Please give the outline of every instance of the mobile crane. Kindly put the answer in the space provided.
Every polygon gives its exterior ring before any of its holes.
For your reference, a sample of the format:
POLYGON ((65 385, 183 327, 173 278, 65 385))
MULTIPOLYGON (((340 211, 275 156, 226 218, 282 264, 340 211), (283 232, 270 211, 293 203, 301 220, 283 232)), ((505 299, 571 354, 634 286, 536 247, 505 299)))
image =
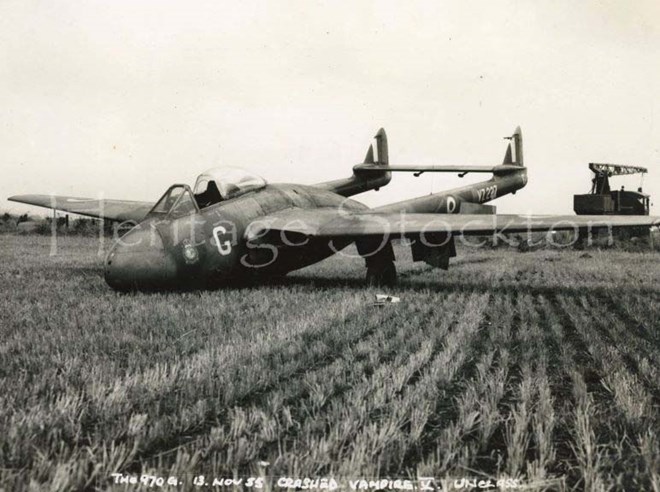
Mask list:
POLYGON ((637 191, 624 190, 623 185, 619 191, 610 189, 609 178, 614 176, 629 175, 639 173, 643 175, 647 173, 647 169, 643 167, 597 163, 590 163, 589 168, 594 174, 590 193, 574 195, 574 210, 577 215, 649 215, 650 201, 650 195, 643 193, 641 185, 637 191))

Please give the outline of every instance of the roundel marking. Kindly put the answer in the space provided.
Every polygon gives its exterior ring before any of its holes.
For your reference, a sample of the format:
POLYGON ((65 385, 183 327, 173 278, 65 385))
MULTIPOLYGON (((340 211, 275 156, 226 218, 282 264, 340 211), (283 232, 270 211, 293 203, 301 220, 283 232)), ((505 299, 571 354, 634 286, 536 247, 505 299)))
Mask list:
POLYGON ((447 201, 447 212, 449 213, 453 213, 456 209, 457 204, 455 198, 452 196, 448 196, 447 201))

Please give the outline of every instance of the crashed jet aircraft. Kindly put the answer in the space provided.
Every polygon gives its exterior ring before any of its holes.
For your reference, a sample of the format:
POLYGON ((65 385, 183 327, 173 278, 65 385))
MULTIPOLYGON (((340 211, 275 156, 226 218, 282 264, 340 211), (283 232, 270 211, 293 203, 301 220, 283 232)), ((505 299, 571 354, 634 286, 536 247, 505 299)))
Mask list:
POLYGON ((397 279, 391 240, 406 237, 411 245, 413 261, 424 261, 433 266, 446 269, 450 258, 456 255, 454 239, 462 236, 555 230, 658 225, 658 216, 524 216, 495 214, 495 208, 484 203, 523 188, 527 182, 527 169, 524 165, 522 132, 517 128, 511 138, 502 164, 489 166, 390 166, 386 133, 381 128, 376 135, 376 153, 370 145, 363 163, 354 166, 352 177, 312 185, 294 184, 269 184, 260 177, 237 168, 215 168, 200 174, 193 189, 184 184, 173 184, 156 203, 113 200, 102 200, 46 195, 18 195, 9 200, 119 222, 131 221, 137 225, 116 241, 105 261, 105 279, 110 286, 119 290, 227 286, 240 279, 282 275, 321 261, 354 243, 366 264, 367 282, 391 284, 397 279), (493 174, 489 180, 372 209, 348 197, 388 185, 393 172, 429 173, 436 172, 493 174))

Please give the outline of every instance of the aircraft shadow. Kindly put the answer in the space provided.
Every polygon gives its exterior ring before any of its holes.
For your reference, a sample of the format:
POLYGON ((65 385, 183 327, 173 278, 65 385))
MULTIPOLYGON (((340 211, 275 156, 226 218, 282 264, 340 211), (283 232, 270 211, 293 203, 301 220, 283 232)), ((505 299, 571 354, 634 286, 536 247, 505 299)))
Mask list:
MULTIPOLYGON (((460 292, 501 294, 505 295, 520 292, 533 295, 543 295, 550 296, 560 294, 572 296, 579 296, 587 294, 602 296, 611 292, 611 287, 593 286, 541 285, 522 282, 513 279, 509 282, 505 282, 494 285, 485 284, 481 282, 462 281, 458 282, 445 280, 441 278, 434 280, 415 279, 415 272, 408 276, 401 275, 399 280, 395 286, 368 287, 363 279, 359 278, 331 277, 307 277, 290 275, 244 286, 228 286, 219 288, 253 288, 261 286, 281 287, 302 286, 320 289, 340 289, 362 291, 366 288, 377 289, 396 295, 402 295, 406 292, 414 293, 419 292, 460 292)), ((631 293, 657 295, 658 291, 655 287, 630 286, 625 289, 631 293)), ((424 270, 418 273, 426 272, 430 270, 424 270)))
MULTIPOLYGON (((503 294, 504 295, 521 292, 533 295, 555 295, 560 294, 574 296, 589 294, 602 296, 611 292, 611 287, 576 285, 542 285, 524 282, 514 278, 495 284, 464 280, 458 281, 443 279, 441 272, 436 279, 420 279, 419 275, 434 271, 430 266, 428 268, 400 273, 397 285, 392 286, 372 287, 368 286, 362 277, 328 276, 309 276, 293 273, 285 276, 228 282, 204 288, 194 287, 172 291, 164 290, 128 291, 123 294, 138 293, 144 295, 168 292, 201 292, 244 289, 302 287, 313 289, 341 289, 351 291, 377 290, 402 296, 406 293, 429 292, 447 293, 454 292, 503 294)), ((83 268, 77 267, 65 267, 67 273, 87 279, 95 275, 102 276, 102 271, 94 267, 83 268)), ((659 293, 657 288, 650 286, 624 286, 628 293, 657 296, 659 293)), ((490 261, 490 259, 477 259, 481 263, 490 261)))

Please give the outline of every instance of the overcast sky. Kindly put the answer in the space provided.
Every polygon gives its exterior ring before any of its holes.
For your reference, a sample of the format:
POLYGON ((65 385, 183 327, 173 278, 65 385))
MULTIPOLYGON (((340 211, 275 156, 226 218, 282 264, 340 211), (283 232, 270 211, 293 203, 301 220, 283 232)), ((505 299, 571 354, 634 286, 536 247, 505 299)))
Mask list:
MULTIPOLYGON (((352 166, 363 158, 371 138, 382 125, 387 130, 392 164, 500 164, 507 144, 501 139, 521 124, 530 183, 517 194, 494 201, 501 213, 572 213, 572 194, 587 192, 590 185, 589 161, 648 166, 644 187, 660 205, 660 4, 657 0, 626 2, 618 0, 590 1, 317 2, 63 1, 0 0, 0 114, 1 209, 15 211, 34 210, 4 200, 12 194, 49 193, 78 196, 154 200, 173 182, 191 182, 206 168, 222 165, 246 167, 272 181, 311 183, 348 176, 352 166)), ((372 206, 484 179, 482 174, 460 179, 451 175, 397 176, 387 188, 355 197, 372 206)), ((637 189, 639 177, 616 180, 615 184, 637 189)))

